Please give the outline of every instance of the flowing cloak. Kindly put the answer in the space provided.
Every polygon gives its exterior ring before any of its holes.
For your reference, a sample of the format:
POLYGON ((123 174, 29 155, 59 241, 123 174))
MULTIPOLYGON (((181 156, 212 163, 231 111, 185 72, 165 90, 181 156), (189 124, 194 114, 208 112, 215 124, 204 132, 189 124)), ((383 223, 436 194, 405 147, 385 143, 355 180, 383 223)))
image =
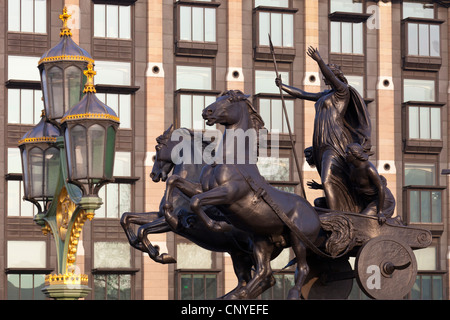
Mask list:
POLYGON ((354 193, 349 180, 349 168, 345 158, 346 149, 348 144, 353 143, 359 143, 366 152, 370 154, 371 144, 371 123, 367 107, 363 99, 353 87, 348 86, 350 96, 348 104, 344 111, 341 115, 336 107, 336 105, 340 99, 345 99, 341 92, 336 92, 325 99, 319 99, 315 104, 316 112, 313 139, 312 157, 320 176, 322 168, 322 158, 325 152, 332 152, 333 156, 333 163, 328 179, 333 185, 333 190, 338 196, 340 200, 339 208, 329 208, 335 210, 355 212, 359 212, 362 204, 354 193))

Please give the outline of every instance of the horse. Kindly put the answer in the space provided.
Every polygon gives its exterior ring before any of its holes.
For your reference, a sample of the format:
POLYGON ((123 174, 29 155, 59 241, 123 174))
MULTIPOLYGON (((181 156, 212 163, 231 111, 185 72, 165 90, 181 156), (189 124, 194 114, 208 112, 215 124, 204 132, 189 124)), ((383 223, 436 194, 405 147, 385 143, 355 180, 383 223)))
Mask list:
MULTIPOLYGON (((254 263, 252 255, 253 240, 250 235, 230 225, 230 232, 219 234, 208 229, 190 210, 190 199, 180 192, 173 192, 171 198, 175 210, 170 218, 175 220, 176 227, 172 228, 173 223, 169 224, 166 219, 163 209, 166 196, 161 199, 159 211, 140 213, 127 212, 122 215, 120 222, 131 246, 148 254, 150 258, 156 262, 164 264, 169 263, 176 263, 175 259, 166 253, 160 254, 158 248, 153 246, 146 235, 171 231, 190 240, 194 243, 210 251, 227 252, 231 257, 235 274, 238 280, 237 287, 228 293, 232 295, 234 291, 238 290, 247 284, 251 277, 251 273, 254 263), (135 234, 132 225, 134 224, 140 226, 135 234)), ((200 163, 181 161, 173 151, 179 142, 172 138, 175 129, 171 125, 162 135, 157 138, 156 154, 152 171, 150 175, 153 182, 166 181, 170 173, 194 181, 198 181, 202 169, 205 165, 204 161, 200 163)), ((194 131, 182 128, 175 130, 184 141, 191 141, 192 154, 200 150, 194 150, 194 131)), ((223 220, 223 214, 211 205, 206 212, 214 219, 223 220)), ((272 258, 276 257, 282 250, 278 250, 272 258)), ((202 143, 203 150, 208 143, 202 143)))
POLYGON ((227 138, 233 139, 232 133, 237 130, 254 130, 258 131, 264 126, 264 122, 250 102, 247 95, 238 90, 230 90, 221 95, 216 101, 203 110, 202 115, 208 125, 221 124, 225 126, 222 142, 222 151, 223 159, 218 158, 215 162, 207 165, 202 170, 199 181, 192 181, 175 174, 167 179, 166 198, 164 213, 168 222, 173 228, 177 227, 172 201, 177 189, 190 198, 190 207, 209 229, 218 233, 229 231, 232 225, 253 235, 253 255, 256 265, 254 276, 247 284, 228 296, 233 299, 253 299, 275 284, 270 264, 270 257, 279 246, 293 248, 297 265, 295 283, 288 293, 288 299, 300 299, 302 286, 309 271, 306 258, 310 248, 319 243, 319 235, 321 227, 319 216, 307 200, 296 194, 285 192, 273 187, 261 176, 256 164, 251 161, 252 157, 249 151, 252 147, 239 150, 227 138), (211 219, 204 210, 204 206, 217 206, 225 216, 228 222, 211 219), (226 163, 226 159, 230 154, 234 154, 234 163, 226 163), (235 163, 239 157, 242 163, 235 163), (245 152, 239 156, 235 152, 245 152))

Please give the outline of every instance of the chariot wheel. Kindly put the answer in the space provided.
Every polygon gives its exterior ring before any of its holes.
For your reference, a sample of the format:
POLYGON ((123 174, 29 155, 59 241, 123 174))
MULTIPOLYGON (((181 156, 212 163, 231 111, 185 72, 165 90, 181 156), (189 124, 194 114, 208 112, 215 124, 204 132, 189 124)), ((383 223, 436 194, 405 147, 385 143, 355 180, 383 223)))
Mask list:
POLYGON ((411 248, 402 241, 391 237, 380 236, 370 240, 361 247, 356 257, 355 266, 356 278, 360 287, 366 295, 374 299, 381 299, 390 300, 401 299, 410 292, 415 282, 417 273, 417 264, 415 256, 411 248))

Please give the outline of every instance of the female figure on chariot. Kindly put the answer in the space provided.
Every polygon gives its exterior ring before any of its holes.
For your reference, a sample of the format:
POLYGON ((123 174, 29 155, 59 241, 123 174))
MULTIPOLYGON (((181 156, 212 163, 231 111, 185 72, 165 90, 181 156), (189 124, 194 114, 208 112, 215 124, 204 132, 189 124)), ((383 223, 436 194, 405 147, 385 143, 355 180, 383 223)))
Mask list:
MULTIPOLYGON (((326 64, 321 57, 317 49, 309 47, 307 53, 312 59, 316 61, 323 75, 323 79, 326 85, 330 86, 329 90, 316 93, 310 93, 294 87, 283 84, 280 77, 276 78, 275 83, 293 97, 311 101, 315 101, 315 115, 312 148, 307 150, 310 154, 309 163, 315 165, 321 178, 322 186, 325 193, 326 207, 333 210, 353 212, 359 212, 363 209, 360 202, 352 190, 349 177, 349 168, 345 158, 347 145, 358 142, 363 147, 365 152, 370 154, 371 144, 371 126, 366 104, 363 99, 355 89, 349 85, 343 73, 337 65, 326 64)), ((321 201, 315 201, 317 207, 321 201)))

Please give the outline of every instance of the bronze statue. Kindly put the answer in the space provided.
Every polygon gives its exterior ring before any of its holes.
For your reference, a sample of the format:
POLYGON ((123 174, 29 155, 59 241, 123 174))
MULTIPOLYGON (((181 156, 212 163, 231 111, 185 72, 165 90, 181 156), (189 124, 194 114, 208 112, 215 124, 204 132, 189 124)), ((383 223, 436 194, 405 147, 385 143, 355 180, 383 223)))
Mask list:
MULTIPOLYGON (((175 210, 169 218, 175 221, 169 224, 164 213, 163 206, 166 200, 166 195, 162 198, 159 211, 140 213, 127 212, 123 214, 120 221, 131 246, 148 254, 151 259, 159 263, 176 263, 175 259, 166 253, 160 253, 158 248, 154 247, 148 239, 146 235, 173 231, 205 249, 218 252, 226 252, 230 254, 238 284, 236 288, 222 298, 233 296, 234 292, 245 286, 251 280, 251 272, 254 262, 252 254, 253 248, 253 241, 251 235, 229 225, 230 232, 222 233, 217 233, 208 229, 190 209, 190 200, 176 189, 171 195, 171 202, 175 210), (133 229, 133 225, 140 225, 136 235, 133 229)), ((199 182, 200 173, 206 163, 182 162, 175 165, 172 152, 178 142, 172 139, 174 129, 172 125, 162 135, 157 138, 156 155, 152 172, 150 176, 153 182, 166 181, 171 172, 175 175, 194 182, 199 182)), ((224 221, 223 215, 217 208, 210 206, 205 211, 211 219, 224 221)), ((177 129, 186 140, 190 141, 190 148, 195 148, 192 130, 183 128, 177 129)), ((278 247, 271 259, 276 258, 282 249, 278 247)), ((209 144, 205 142, 199 146, 203 149, 209 144)))
MULTIPOLYGON (((255 259, 256 270, 253 277, 246 286, 235 292, 230 298, 241 298, 246 299, 255 298, 275 284, 270 265, 270 260, 277 246, 282 248, 292 246, 297 262, 297 271, 295 285, 289 292, 289 298, 300 298, 301 288, 309 270, 306 260, 307 248, 315 248, 314 243, 318 238, 320 227, 320 221, 318 215, 312 206, 303 198, 295 194, 281 191, 269 185, 259 172, 256 164, 250 163, 241 164, 231 163, 224 163, 205 166, 201 174, 199 182, 193 182, 173 174, 167 181, 167 189, 165 211, 167 221, 176 229, 178 220, 174 217, 173 195, 175 188, 191 198, 190 207, 209 229, 222 232, 230 231, 230 224, 223 221, 216 221, 210 218, 204 211, 204 206, 211 205, 217 206, 232 225, 253 235, 254 244, 253 249, 253 255, 255 259)), ((263 127, 263 121, 244 94, 239 91, 228 91, 220 97, 212 104, 203 110, 203 116, 209 126, 219 123, 225 126, 225 131, 222 145, 226 146, 228 130, 234 130, 241 129, 245 131, 251 129, 257 130, 263 127)), ((249 150, 239 150, 248 154, 249 150)))
POLYGON ((320 176, 325 194, 326 204, 329 209, 353 212, 361 211, 361 205, 349 186, 348 165, 345 159, 346 148, 348 144, 355 142, 363 146, 365 152, 370 152, 371 146, 370 136, 371 132, 371 126, 369 116, 365 102, 355 89, 349 85, 344 75, 337 65, 328 65, 324 62, 316 49, 309 47, 307 54, 317 62, 323 75, 324 82, 332 89, 317 93, 311 93, 283 84, 280 77, 276 78, 275 84, 294 97, 307 100, 316 101, 315 106, 316 112, 314 126, 313 142, 310 162, 314 163, 320 176))

